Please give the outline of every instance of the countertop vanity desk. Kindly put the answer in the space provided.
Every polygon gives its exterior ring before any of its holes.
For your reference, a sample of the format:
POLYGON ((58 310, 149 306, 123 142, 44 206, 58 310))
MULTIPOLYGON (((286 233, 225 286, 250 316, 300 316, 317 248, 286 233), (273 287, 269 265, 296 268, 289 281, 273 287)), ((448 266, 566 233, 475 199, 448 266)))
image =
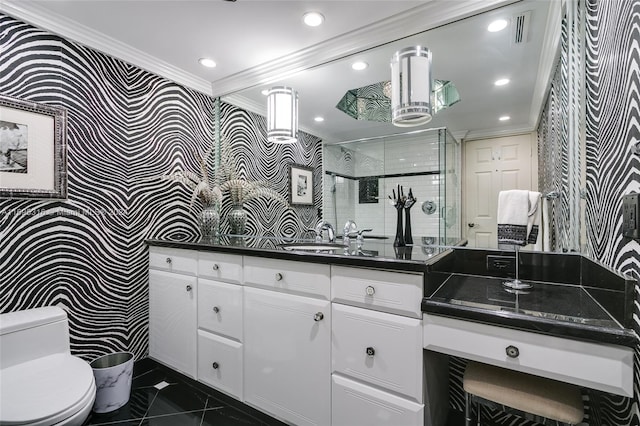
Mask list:
POLYGON ((530 294, 513 295, 502 291, 500 277, 505 260, 491 258, 500 252, 424 247, 393 248, 391 240, 367 240, 362 248, 324 247, 321 251, 308 247, 284 247, 276 238, 222 238, 215 242, 147 241, 150 248, 150 356, 182 373, 293 425, 444 425, 448 411, 449 355, 493 364, 622 395, 632 395, 634 333, 630 329, 633 283, 577 255, 534 255, 528 260, 536 267, 522 270, 537 282, 530 294), (564 270, 571 279, 550 280, 551 274, 564 270), (585 276, 593 277, 586 287, 585 276))

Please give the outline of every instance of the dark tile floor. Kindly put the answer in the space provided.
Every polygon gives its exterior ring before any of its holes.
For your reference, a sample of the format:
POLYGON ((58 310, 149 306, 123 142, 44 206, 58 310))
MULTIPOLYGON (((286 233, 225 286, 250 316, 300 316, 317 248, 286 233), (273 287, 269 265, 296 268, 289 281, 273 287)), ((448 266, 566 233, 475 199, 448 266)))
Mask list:
POLYGON ((267 426, 284 424, 266 415, 227 396, 163 366, 150 359, 145 359, 135 363, 130 400, 127 404, 114 412, 102 414, 93 413, 84 425, 151 426, 233 426, 256 425, 267 426), (170 385, 159 390, 154 386, 164 381, 170 385))
MULTIPOLYGON (((130 400, 127 404, 114 412, 102 414, 92 413, 84 426, 104 425, 129 426, 244 426, 249 425, 272 426, 283 426, 283 423, 230 397, 163 366, 150 359, 143 359, 135 363, 130 400), (170 385, 159 390, 154 386, 164 381, 170 385)), ((451 410, 447 426, 462 426, 464 422, 462 413, 451 410)))

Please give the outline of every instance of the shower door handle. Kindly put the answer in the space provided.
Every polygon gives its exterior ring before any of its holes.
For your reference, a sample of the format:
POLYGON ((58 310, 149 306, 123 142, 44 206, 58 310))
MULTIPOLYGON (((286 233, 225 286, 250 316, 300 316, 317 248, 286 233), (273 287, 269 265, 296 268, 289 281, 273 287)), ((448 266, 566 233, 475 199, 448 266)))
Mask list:
POLYGON ((474 223, 468 223, 468 227, 471 228, 473 228, 477 225, 474 223))

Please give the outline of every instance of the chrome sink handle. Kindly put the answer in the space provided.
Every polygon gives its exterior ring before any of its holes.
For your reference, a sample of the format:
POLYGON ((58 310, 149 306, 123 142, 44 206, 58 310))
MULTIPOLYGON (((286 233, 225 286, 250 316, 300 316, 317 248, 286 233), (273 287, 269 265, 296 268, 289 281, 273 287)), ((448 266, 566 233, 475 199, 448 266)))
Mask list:
POLYGON ((322 237, 323 231, 327 230, 327 234, 329 242, 335 242, 335 231, 332 225, 328 222, 322 220, 315 226, 316 237, 316 241, 321 240, 318 242, 322 242, 322 237))

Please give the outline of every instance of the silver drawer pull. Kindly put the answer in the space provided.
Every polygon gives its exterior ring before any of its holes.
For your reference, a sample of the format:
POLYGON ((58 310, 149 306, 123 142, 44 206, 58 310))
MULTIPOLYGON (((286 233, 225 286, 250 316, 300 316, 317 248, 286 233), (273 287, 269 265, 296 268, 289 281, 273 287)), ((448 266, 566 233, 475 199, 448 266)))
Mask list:
POLYGON ((213 362, 212 364, 212 368, 215 370, 219 368, 219 364, 217 362, 213 362))
POLYGON ((186 285, 186 291, 189 292, 192 290, 192 286, 190 285, 186 285))
POLYGON ((172 262, 172 259, 169 257, 166 258, 166 263, 169 264, 173 263, 172 262))
POLYGON ((369 296, 373 296, 375 293, 375 288, 372 286, 367 286, 365 290, 367 295, 369 296))
POLYGON ((218 264, 214 264, 212 267, 212 268, 214 271, 218 271, 219 270, 219 266, 218 264))
POLYGON ((321 312, 317 312, 314 316, 314 321, 318 322, 322 320, 323 320, 324 316, 325 315, 321 312))
POLYGON ((519 349, 515 346, 511 345, 506 348, 506 353, 508 357, 513 358, 517 358, 519 355, 519 349))
POLYGON ((220 309, 216 306, 213 307, 213 312, 215 313, 219 313, 220 309))
POLYGON ((283 278, 283 274, 281 273, 276 273, 275 276, 276 281, 281 281, 283 278))
POLYGON ((368 347, 367 346, 366 351, 367 356, 372 357, 375 355, 375 349, 372 347, 368 347))

